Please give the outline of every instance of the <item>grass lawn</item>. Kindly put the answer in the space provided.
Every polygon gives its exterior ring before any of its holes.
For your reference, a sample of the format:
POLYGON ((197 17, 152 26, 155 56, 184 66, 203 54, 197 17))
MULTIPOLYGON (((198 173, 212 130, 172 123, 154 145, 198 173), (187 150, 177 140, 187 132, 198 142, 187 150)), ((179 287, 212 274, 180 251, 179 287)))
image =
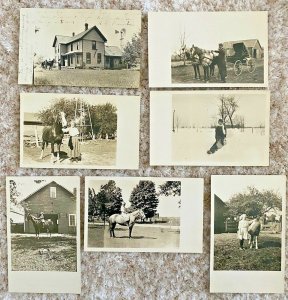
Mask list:
POLYGON ((30 236, 21 236, 21 234, 11 234, 11 262, 13 271, 58 271, 77 272, 77 248, 76 237, 72 236, 42 237, 36 239, 34 234, 30 236))
POLYGON ((123 88, 139 88, 140 78, 140 70, 102 70, 80 69, 64 69, 60 70, 56 69, 50 70, 45 70, 37 67, 34 71, 34 85, 48 85, 71 86, 79 86, 100 87, 123 88))
POLYGON ((214 237, 214 270, 243 270, 266 271, 281 271, 281 238, 280 234, 265 233, 261 231, 258 241, 258 245, 259 249, 257 251, 255 248, 251 249, 248 248, 248 241, 245 241, 245 250, 240 250, 239 245, 239 241, 236 234, 231 233, 215 234, 214 237))
POLYGON ((110 238, 110 234, 108 228, 108 226, 100 225, 89 224, 88 229, 88 247, 97 248, 175 248, 179 248, 180 238, 180 233, 179 229, 164 227, 159 228, 157 225, 153 226, 145 227, 145 224, 137 224, 133 227, 132 236, 131 240, 128 237, 128 227, 124 226, 116 225, 115 232, 116 238, 110 238))
MULTIPOLYGON (((256 61, 256 68, 253 73, 249 73, 246 67, 247 66, 243 66, 242 73, 238 76, 235 75, 232 62, 227 64, 227 77, 226 79, 227 83, 264 83, 264 68, 263 61, 256 61)), ((200 65, 200 73, 202 77, 201 81, 194 79, 194 70, 191 64, 179 65, 171 68, 172 83, 205 83, 203 80, 203 69, 200 65)), ((216 65, 215 70, 215 76, 210 79, 209 83, 221 83, 220 79, 216 77, 218 77, 218 69, 216 65)))

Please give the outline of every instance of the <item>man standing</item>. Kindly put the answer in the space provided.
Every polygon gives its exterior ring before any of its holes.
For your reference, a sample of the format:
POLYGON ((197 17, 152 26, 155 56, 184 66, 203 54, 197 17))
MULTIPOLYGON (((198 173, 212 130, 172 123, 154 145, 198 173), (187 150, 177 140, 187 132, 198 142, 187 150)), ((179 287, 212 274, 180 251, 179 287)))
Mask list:
POLYGON ((226 57, 225 50, 222 43, 220 43, 219 46, 218 51, 215 51, 219 53, 218 60, 218 66, 221 79, 221 80, 224 84, 226 81, 227 74, 226 61, 226 57))

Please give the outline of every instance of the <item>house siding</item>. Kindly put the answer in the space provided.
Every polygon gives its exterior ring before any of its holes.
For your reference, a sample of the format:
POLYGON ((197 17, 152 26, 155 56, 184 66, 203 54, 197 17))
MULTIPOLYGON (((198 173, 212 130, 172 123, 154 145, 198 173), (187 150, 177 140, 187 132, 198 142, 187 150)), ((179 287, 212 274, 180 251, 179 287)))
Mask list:
MULTIPOLYGON (((45 214, 50 214, 57 215, 58 223, 58 233, 69 234, 76 234, 76 226, 69 226, 69 214, 76 214, 76 202, 73 194, 69 192, 62 187, 57 184, 52 182, 39 191, 38 191, 25 200, 25 202, 28 206, 31 214, 37 216, 41 212, 45 214), (56 187, 56 198, 50 198, 50 187, 56 187)), ((34 227, 31 221, 27 221, 25 216, 25 233, 35 233, 34 227)))

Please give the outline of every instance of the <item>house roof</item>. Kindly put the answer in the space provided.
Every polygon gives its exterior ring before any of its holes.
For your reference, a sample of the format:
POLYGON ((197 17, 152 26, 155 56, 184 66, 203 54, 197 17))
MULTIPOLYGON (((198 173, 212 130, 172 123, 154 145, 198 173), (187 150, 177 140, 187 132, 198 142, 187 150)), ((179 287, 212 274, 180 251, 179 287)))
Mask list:
POLYGON ((261 45, 258 39, 249 39, 247 40, 230 41, 227 41, 223 43, 223 47, 227 49, 228 48, 232 48, 233 50, 233 44, 238 43, 242 43, 242 42, 244 43, 246 47, 250 47, 254 48, 257 43, 258 43, 261 49, 262 49, 261 45))
POLYGON ((70 194, 71 194, 72 197, 74 197, 73 193, 61 185, 56 182, 56 181, 53 180, 48 183, 44 185, 43 185, 27 196, 23 199, 22 198, 21 203, 25 201, 29 200, 29 198, 33 195, 46 187, 52 183, 54 183, 58 186, 59 186, 65 190, 70 194))
POLYGON ((96 25, 74 36, 68 36, 56 35, 53 42, 53 47, 55 47, 56 41, 57 39, 59 43, 64 44, 68 44, 79 40, 85 37, 85 35, 89 33, 90 31, 95 30, 100 36, 103 40, 105 42, 107 42, 107 40, 103 34, 101 32, 96 25))
POLYGON ((215 194, 214 195, 214 201, 216 202, 223 207, 227 207, 226 203, 219 197, 215 194))
POLYGON ((24 125, 40 125, 44 123, 39 119, 39 117, 37 113, 34 113, 24 112, 24 125))
POLYGON ((119 47, 115 46, 106 46, 105 44, 105 56, 109 56, 122 57, 123 53, 119 47))

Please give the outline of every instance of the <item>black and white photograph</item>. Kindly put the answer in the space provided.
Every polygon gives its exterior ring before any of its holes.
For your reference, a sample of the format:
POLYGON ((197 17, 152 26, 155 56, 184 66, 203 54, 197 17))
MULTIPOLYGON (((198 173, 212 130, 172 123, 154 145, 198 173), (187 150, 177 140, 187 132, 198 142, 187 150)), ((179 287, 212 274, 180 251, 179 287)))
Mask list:
POLYGON ((157 12, 149 13, 149 55, 150 87, 179 87, 198 86, 207 87, 211 86, 224 87, 229 87, 267 86, 268 62, 267 52, 268 42, 268 16, 266 11, 260 12, 181 12, 177 13, 157 12), (161 24, 165 24, 165 34, 163 30, 161 24))
POLYGON ((79 203, 80 187, 79 177, 46 177, 20 176, 18 177, 7 177, 6 183, 7 197, 7 219, 9 282, 9 291, 14 292, 63 292, 80 293, 81 282, 80 273, 80 207, 79 203), (45 279, 50 281, 45 284, 45 279), (37 284, 32 281, 37 279, 37 284))
POLYGON ((212 176, 212 188, 211 195, 212 209, 211 252, 211 288, 216 292, 276 292, 284 289, 284 277, 285 221, 285 199, 286 177, 279 175, 266 175, 222 176, 212 176), (237 285, 230 282, 236 278, 239 280, 237 285), (245 282, 253 278, 252 282, 247 287, 245 282), (269 279, 269 285, 265 287, 264 281, 269 279), (242 281, 238 276, 244 277, 242 284, 238 283, 242 281), (258 272, 256 276, 254 271, 258 272))
POLYGON ((53 9, 34 8, 32 9, 21 9, 19 75, 19 84, 78 86, 124 88, 139 88, 140 74, 141 39, 141 11, 131 10, 53 9))
POLYGON ((247 166, 262 166, 269 165, 269 92, 263 91, 195 91, 191 92, 151 92, 151 145, 151 165, 190 165, 247 166), (162 122, 158 124, 157 120, 160 113, 164 115, 162 122), (161 154, 166 147, 170 148, 166 154, 161 154))
POLYGON ((119 168, 138 168, 139 124, 140 105, 139 97, 135 96, 90 95, 78 94, 31 94, 21 94, 21 135, 20 150, 21 166, 25 167, 66 168, 104 168, 108 169, 119 168), (126 156, 129 152, 129 160, 126 156))
POLYGON ((85 251, 92 251, 163 252, 202 252, 202 231, 203 179, 162 178, 136 177, 124 178, 86 177, 85 224, 85 251))

